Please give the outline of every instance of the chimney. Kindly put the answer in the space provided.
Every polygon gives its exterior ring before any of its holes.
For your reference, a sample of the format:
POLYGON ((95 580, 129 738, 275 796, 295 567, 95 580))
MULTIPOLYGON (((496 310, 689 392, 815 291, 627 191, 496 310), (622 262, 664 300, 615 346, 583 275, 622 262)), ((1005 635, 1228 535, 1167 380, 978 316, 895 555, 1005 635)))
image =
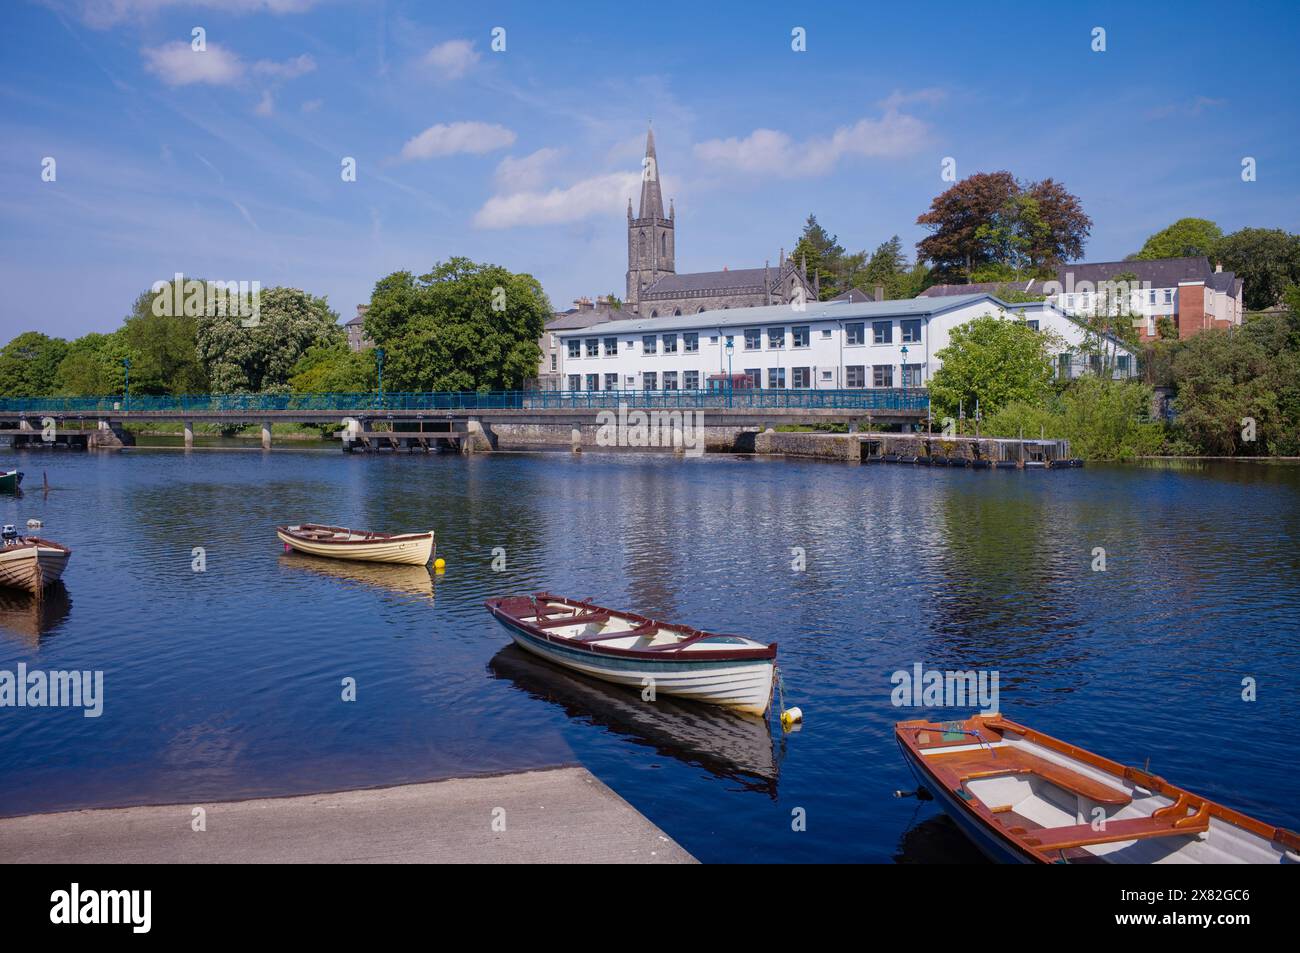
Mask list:
POLYGON ((780 250, 779 263, 779 267, 783 267, 785 262, 785 256, 783 246, 780 250))
POLYGON ((1215 273, 1221 273, 1223 270, 1221 262, 1216 262, 1215 273))
POLYGON ((885 293, 884 286, 879 284, 875 286, 874 295, 874 301, 881 302, 885 301, 885 293))

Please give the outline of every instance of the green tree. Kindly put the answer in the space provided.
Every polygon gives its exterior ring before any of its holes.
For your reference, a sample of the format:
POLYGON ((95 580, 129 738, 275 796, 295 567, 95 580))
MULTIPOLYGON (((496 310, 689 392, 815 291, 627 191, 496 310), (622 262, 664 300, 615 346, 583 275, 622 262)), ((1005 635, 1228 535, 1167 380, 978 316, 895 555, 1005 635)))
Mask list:
POLYGON ((386 350, 385 385, 395 390, 486 390, 519 388, 528 379, 536 376, 541 353, 538 343, 552 308, 538 281, 530 275, 513 273, 500 266, 475 263, 461 256, 436 264, 429 273, 418 277, 400 271, 378 281, 365 320, 368 335, 386 350))
POLYGON ((55 392, 58 367, 68 352, 68 342, 62 338, 50 337, 40 332, 30 331, 19 334, 0 349, 0 396, 12 397, 47 396, 55 392))
POLYGON ((935 355, 943 363, 930 382, 930 396, 937 415, 955 417, 960 405, 969 414, 973 412, 977 399, 982 413, 990 414, 1015 401, 1040 405, 1050 390, 1053 373, 1052 355, 1063 345, 1046 333, 1033 330, 1024 322, 986 315, 952 329, 949 345, 935 355))
POLYGON ((296 393, 345 393, 372 392, 377 390, 377 364, 373 349, 354 353, 344 341, 331 344, 321 344, 311 347, 300 357, 289 380, 290 389, 296 393))
POLYGON ((1072 453, 1087 460, 1123 460, 1158 453, 1164 441, 1164 430, 1160 424, 1149 420, 1152 397, 1151 388, 1135 381, 1118 381, 1087 375, 1070 383, 1061 394, 1051 397, 1044 403, 1014 402, 984 420, 983 432, 991 436, 1036 438, 1043 437, 1069 439, 1072 453))
POLYGON ((296 288, 276 287, 260 293, 260 310, 255 325, 245 325, 247 319, 237 316, 204 316, 198 319, 196 338, 198 357, 209 377, 213 393, 236 393, 284 391, 289 389, 289 379, 303 354, 314 346, 335 344, 345 339, 345 333, 338 323, 338 315, 329 309, 326 300, 296 288))
POLYGON ((1269 452, 1269 446, 1285 435, 1286 423, 1280 416, 1274 363, 1271 356, 1256 337, 1219 328, 1202 332, 1180 343, 1173 361, 1177 425, 1188 441, 1202 453, 1221 455, 1269 452), (1246 441, 1248 430, 1247 419, 1254 421, 1256 440, 1246 441))
POLYGON ((183 314, 150 289, 138 296, 120 331, 120 338, 131 361, 130 375, 132 392, 147 394, 177 394, 206 392, 208 385, 208 378, 199 360, 196 348, 197 318, 183 314))
POLYGON ((1223 236, 1221 229, 1212 220, 1197 218, 1183 218, 1150 236, 1135 257, 1143 260, 1181 257, 1212 256, 1218 243, 1223 236))
POLYGON ((845 287, 845 250, 838 240, 837 236, 831 235, 818 222, 815 215, 810 214, 802 232, 794 247, 791 257, 796 264, 806 263, 809 283, 819 282, 821 300, 826 300, 839 294, 845 287))
POLYGON ((127 347, 120 330, 111 334, 89 333, 71 342, 66 355, 59 365, 56 374, 56 393, 60 396, 93 396, 117 394, 122 391, 124 383, 123 358, 129 356, 127 347))
POLYGON ((1289 287, 1300 284, 1300 235, 1291 234, 1279 229, 1243 228, 1226 236, 1216 244, 1214 253, 1218 262, 1243 280, 1244 308, 1255 311, 1271 309, 1280 305, 1289 287))

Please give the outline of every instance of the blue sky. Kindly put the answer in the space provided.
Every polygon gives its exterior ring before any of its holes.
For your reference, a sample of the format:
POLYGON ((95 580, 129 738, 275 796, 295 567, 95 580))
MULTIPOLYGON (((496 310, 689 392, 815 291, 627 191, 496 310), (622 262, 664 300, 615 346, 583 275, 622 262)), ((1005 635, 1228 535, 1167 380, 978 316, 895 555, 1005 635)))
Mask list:
POLYGON ((175 273, 296 286, 324 295, 345 320, 384 274, 461 254, 537 275, 558 310, 579 295, 624 291, 626 198, 636 193, 646 122, 653 119, 665 194, 676 198, 678 270, 755 267, 792 245, 810 211, 850 249, 869 248, 897 233, 908 248, 923 234, 914 221, 941 189, 940 162, 954 157, 959 176, 1005 168, 1026 180, 1054 176, 1078 195, 1095 222, 1087 259, 1120 259, 1160 227, 1184 215, 1209 216, 1229 231, 1247 225, 1300 230, 1300 132, 1295 99, 1300 15, 1295 4, 1095 4, 1068 11, 1049 4, 546 4, 438 4, 374 0, 10 0, 0 18, 0 341, 30 327, 65 336, 115 328, 139 292, 175 273), (1240 180, 1244 156, 1257 159, 1257 182, 1240 180), (343 157, 356 158, 356 182, 341 180, 343 157), (806 29, 807 52, 790 49, 794 27, 806 29), (43 158, 56 159, 56 181, 41 181, 43 158), (1106 29, 1106 52, 1090 49, 1096 26, 1106 29), (193 28, 205 29, 206 51, 191 50, 193 28), (505 28, 505 51, 491 50, 495 27, 505 28))

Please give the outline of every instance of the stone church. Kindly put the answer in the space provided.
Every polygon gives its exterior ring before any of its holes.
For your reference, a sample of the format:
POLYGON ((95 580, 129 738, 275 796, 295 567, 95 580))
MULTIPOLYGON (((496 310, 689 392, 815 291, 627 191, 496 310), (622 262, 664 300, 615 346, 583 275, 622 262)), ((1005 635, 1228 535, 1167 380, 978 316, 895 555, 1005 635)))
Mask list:
POLYGON ((675 268, 675 210, 671 201, 665 217, 653 131, 647 134, 639 213, 634 218, 631 198, 628 203, 628 264, 624 310, 636 312, 645 317, 656 317, 727 308, 739 308, 788 303, 801 294, 804 300, 817 301, 817 290, 807 279, 806 268, 781 255, 775 268, 769 267, 689 273, 678 273, 675 268))

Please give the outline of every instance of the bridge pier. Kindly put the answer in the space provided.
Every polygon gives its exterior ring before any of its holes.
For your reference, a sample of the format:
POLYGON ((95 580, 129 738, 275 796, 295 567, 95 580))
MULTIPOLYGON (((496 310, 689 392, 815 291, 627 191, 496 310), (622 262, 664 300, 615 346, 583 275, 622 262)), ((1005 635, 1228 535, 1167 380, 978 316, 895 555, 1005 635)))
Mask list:
POLYGON ((272 424, 270 420, 263 420, 261 428, 261 442, 263 450, 270 450, 272 446, 272 424))
POLYGON ((183 420, 184 446, 187 450, 193 449, 194 439, 193 422, 189 419, 183 420))

